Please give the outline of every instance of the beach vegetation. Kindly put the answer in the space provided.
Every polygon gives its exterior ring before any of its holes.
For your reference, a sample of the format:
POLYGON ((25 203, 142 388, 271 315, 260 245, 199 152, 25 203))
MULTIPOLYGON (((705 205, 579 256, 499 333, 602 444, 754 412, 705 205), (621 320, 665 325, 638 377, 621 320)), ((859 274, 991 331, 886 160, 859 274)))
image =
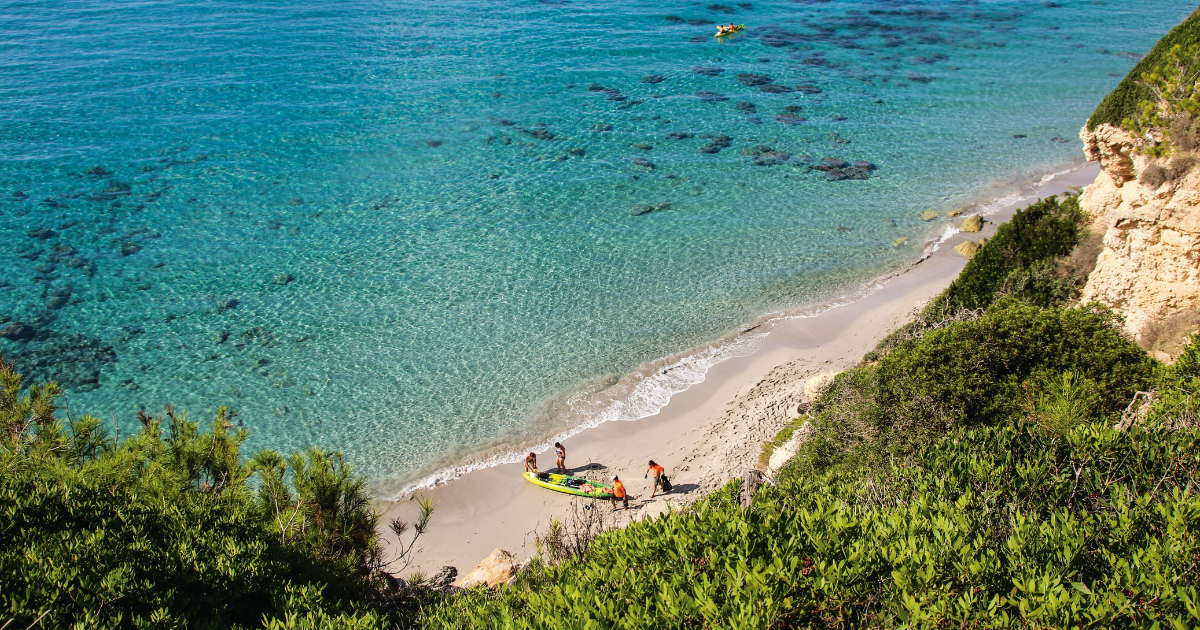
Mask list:
POLYGON ((206 428, 169 406, 161 416, 139 413, 140 431, 119 440, 95 416, 58 416, 60 389, 52 382, 25 387, 13 364, 0 361, 0 574, 0 626, 54 628, 194 627, 199 628, 384 627, 387 577, 373 509, 362 477, 337 453, 315 449, 288 457, 266 450, 245 461, 240 453, 248 432, 235 428, 234 416, 222 407, 206 428))

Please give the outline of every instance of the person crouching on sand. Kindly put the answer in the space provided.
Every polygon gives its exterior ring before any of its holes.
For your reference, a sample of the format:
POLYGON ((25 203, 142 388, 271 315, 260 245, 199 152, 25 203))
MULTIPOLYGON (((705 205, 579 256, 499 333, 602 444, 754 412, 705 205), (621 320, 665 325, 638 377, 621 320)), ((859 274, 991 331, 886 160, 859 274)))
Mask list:
POLYGON ((533 452, 529 452, 525 459, 525 472, 531 472, 536 475, 538 471, 537 469, 536 454, 533 452))
POLYGON ((556 456, 556 464, 559 473, 564 475, 568 472, 565 466, 565 449, 561 443, 557 442, 554 444, 556 456))
POLYGON ((617 475, 613 475, 611 479, 613 483, 613 491, 610 497, 613 507, 613 511, 617 511, 616 502, 619 498, 623 502, 623 506, 626 510, 629 508, 626 490, 624 485, 619 479, 617 475))
POLYGON ((664 468, 656 463, 652 459, 648 463, 647 473, 643 475, 645 479, 652 471, 654 478, 652 492, 650 496, 652 499, 657 491, 661 489, 661 476, 664 472, 664 468))

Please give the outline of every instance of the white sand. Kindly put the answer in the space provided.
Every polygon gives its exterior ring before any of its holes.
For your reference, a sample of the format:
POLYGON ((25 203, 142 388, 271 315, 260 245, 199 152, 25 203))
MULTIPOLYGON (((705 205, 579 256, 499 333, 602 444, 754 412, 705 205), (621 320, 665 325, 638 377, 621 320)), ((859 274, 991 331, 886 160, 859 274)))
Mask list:
MULTIPOLYGON (((808 318, 776 319, 753 331, 768 334, 761 348, 748 356, 731 359, 709 369, 704 381, 675 396, 658 414, 635 422, 610 422, 583 432, 566 441, 568 468, 596 479, 617 473, 629 488, 631 511, 618 513, 620 519, 652 517, 673 505, 691 502, 757 465, 763 442, 771 439, 796 413, 806 379, 823 372, 850 368, 892 330, 910 320, 915 311, 950 284, 966 261, 950 249, 959 243, 993 235, 996 225, 989 222, 982 233, 956 235, 943 243, 931 257, 888 279, 880 289, 860 300, 808 318), (650 458, 665 466, 676 488, 674 493, 649 499, 649 482, 639 478, 650 458)), ((521 477, 522 465, 516 464, 476 471, 423 493, 437 502, 437 510, 413 566, 431 574, 444 565, 456 566, 463 575, 498 547, 524 558, 534 554, 534 532, 545 528, 550 519, 562 516, 574 501, 582 501, 608 511, 609 505, 550 491, 530 484, 521 477)), ((987 215, 989 221, 1001 222, 1034 199, 1092 183, 1099 169, 1092 164, 1029 191, 1025 197, 987 215)), ((396 516, 411 519, 416 512, 415 501, 403 500, 380 505, 384 521, 396 516)), ((553 452, 537 454, 542 470, 553 469, 553 452)))

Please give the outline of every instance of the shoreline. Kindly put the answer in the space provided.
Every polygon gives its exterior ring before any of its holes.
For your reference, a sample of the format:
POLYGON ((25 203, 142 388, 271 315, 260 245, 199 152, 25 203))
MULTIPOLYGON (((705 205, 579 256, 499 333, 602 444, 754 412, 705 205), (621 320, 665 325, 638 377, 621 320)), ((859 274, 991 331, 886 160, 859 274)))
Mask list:
MULTIPOLYGON (((974 207, 987 222, 982 233, 963 234, 952 225, 926 242, 926 254, 920 261, 871 281, 840 300, 799 312, 768 314, 736 335, 647 365, 652 375, 668 372, 685 360, 716 348, 733 347, 690 378, 692 382, 668 395, 659 409, 638 419, 610 419, 568 431, 548 440, 538 451, 543 469, 553 468, 553 455, 544 451, 557 440, 565 441, 568 469, 577 474, 599 475, 620 474, 629 489, 631 510, 617 513, 616 524, 659 514, 674 506, 690 503, 757 465, 761 446, 795 416, 795 407, 802 401, 804 380, 823 372, 850 368, 885 335, 910 319, 913 311, 946 288, 967 261, 951 249, 961 241, 992 237, 997 226, 1033 200, 1092 183, 1100 168, 1094 164, 1048 175, 1020 191, 974 207), (649 501, 649 489, 635 477, 651 458, 666 466, 677 490, 649 501)), ((457 566, 463 575, 497 547, 523 558, 533 554, 533 533, 570 508, 574 498, 532 486, 519 475, 520 455, 500 455, 475 464, 445 469, 392 499, 376 501, 383 520, 412 517, 417 492, 439 503, 428 532, 421 540, 412 568, 431 574, 443 565, 457 566)), ((389 531, 383 537, 386 546, 395 542, 389 531)), ((596 504, 608 514, 608 504, 596 504)))

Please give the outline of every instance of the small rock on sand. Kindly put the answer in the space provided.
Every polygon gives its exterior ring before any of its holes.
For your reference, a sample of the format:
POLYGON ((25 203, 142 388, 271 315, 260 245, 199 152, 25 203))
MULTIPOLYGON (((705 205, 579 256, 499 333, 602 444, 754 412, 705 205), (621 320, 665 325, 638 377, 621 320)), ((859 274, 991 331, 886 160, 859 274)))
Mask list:
POLYGON ((966 241, 953 248, 953 251, 967 258, 971 258, 981 249, 983 241, 978 242, 972 241, 966 241))
POLYGON ((977 215, 975 216, 967 217, 960 226, 960 229, 964 232, 981 232, 983 225, 983 219, 977 215))

